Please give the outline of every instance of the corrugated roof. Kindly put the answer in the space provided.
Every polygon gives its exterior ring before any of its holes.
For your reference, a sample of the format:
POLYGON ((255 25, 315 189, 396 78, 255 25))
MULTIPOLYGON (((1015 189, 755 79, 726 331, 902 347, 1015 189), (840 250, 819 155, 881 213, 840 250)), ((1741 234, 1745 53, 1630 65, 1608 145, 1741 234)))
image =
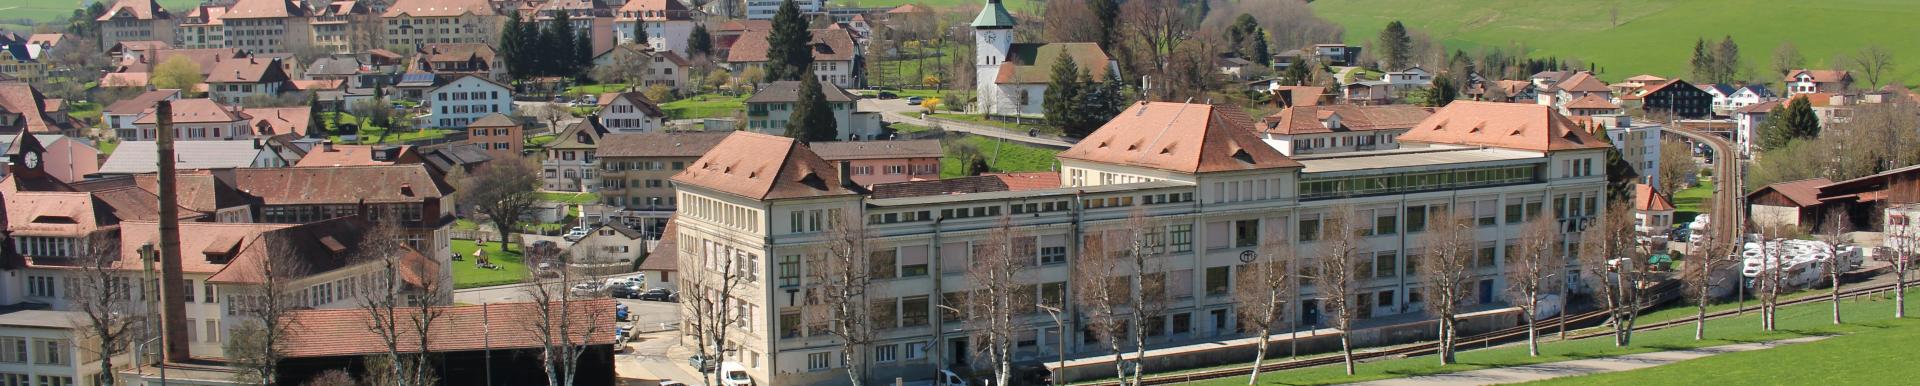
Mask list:
MULTIPOLYGON (((243 168, 252 166, 255 159, 264 150, 255 148, 251 141, 175 141, 176 166, 181 169, 212 169, 243 168)), ((154 141, 123 141, 100 167, 98 173, 107 175, 124 174, 153 173, 157 171, 157 148, 154 141)))
POLYGON ((1242 111, 1232 106, 1162 102, 1140 102, 1132 105, 1072 147, 1060 153, 1058 158, 1167 170, 1185 173, 1191 173, 1297 167, 1301 166, 1254 136, 1252 120, 1242 111))

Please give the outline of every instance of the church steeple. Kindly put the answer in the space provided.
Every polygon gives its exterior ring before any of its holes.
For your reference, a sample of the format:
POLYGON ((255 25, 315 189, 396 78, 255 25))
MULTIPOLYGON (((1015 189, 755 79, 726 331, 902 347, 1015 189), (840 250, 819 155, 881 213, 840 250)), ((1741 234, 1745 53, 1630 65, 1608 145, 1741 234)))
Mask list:
POLYGON ((1000 0, 988 0, 988 3, 972 23, 971 26, 976 29, 1010 29, 1014 28, 1016 22, 1012 15, 1008 12, 1000 0))

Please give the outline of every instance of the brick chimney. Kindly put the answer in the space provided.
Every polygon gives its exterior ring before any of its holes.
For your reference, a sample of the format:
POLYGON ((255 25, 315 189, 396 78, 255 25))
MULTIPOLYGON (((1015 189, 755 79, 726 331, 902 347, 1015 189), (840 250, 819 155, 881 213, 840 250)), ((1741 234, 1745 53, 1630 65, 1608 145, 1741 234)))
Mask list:
POLYGON ((156 103, 157 133, 156 146, 157 150, 159 218, 161 281, 161 328, 165 362, 180 363, 190 360, 189 329, 195 327, 186 323, 185 300, 179 222, 173 125, 171 114, 171 102, 163 100, 156 103))

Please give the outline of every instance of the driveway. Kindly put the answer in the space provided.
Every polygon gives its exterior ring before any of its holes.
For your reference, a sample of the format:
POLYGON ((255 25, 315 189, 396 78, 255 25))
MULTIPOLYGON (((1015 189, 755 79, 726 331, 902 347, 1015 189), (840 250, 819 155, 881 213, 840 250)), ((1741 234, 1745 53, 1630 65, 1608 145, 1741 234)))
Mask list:
POLYGON ((634 319, 630 322, 639 333, 626 345, 627 349, 615 357, 616 373, 619 377, 646 381, 671 380, 683 382, 692 385, 701 385, 701 378, 687 362, 690 350, 679 345, 681 334, 679 328, 680 316, 677 303, 617 299, 620 303, 628 306, 630 314, 634 319))

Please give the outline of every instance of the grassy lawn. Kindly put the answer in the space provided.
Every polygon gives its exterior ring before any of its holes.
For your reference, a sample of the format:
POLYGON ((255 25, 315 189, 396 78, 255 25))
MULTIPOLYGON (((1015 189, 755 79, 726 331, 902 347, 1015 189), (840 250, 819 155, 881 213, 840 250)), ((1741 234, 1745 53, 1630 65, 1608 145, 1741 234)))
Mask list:
POLYGON ((99 153, 103 155, 109 155, 116 149, 120 142, 116 140, 105 140, 94 143, 99 153))
POLYGON ((603 93, 623 91, 629 85, 622 83, 609 83, 607 84, 579 85, 570 87, 564 92, 569 95, 593 95, 597 96, 603 93))
POLYGON ((982 136, 949 136, 945 144, 946 156, 942 158, 942 178, 960 177, 965 175, 966 159, 961 148, 970 146, 978 150, 987 163, 991 172, 1024 172, 1052 170, 1056 162, 1054 156, 1060 151, 1049 148, 1044 148, 982 136))
POLYGON ((747 96, 730 96, 719 94, 703 94, 662 104, 662 109, 673 119, 689 119, 730 117, 737 111, 744 109, 744 102, 747 96))
POLYGON ((932 128, 923 126, 905 123, 892 123, 888 126, 892 128, 899 134, 910 134, 924 132, 932 130, 932 128))
MULTIPOLYGON (((1334 365, 1264 374, 1260 384, 1316 385, 1346 383, 1540 363, 1761 341, 1767 341, 1804 336, 1861 333, 1885 329, 1891 324, 1892 300, 1850 301, 1843 302, 1842 308, 1849 324, 1837 326, 1831 325, 1829 304, 1815 303, 1781 308, 1778 320, 1779 331, 1765 332, 1759 330, 1758 314, 1708 321, 1707 340, 1694 342, 1692 324, 1659 330, 1638 332, 1633 335, 1633 344, 1626 347, 1615 347, 1610 339, 1602 338, 1562 342, 1548 342, 1541 345, 1542 357, 1529 357, 1524 345, 1458 352, 1459 363, 1441 367, 1433 356, 1365 362, 1358 365, 1356 376, 1345 375, 1342 366, 1334 365)), ((1245 385, 1246 378, 1229 378, 1195 383, 1202 385, 1245 385)), ((1794 371, 1807 371, 1808 367, 1793 365, 1794 371)), ((1911 329, 1910 321, 1900 321, 1899 325, 1911 329)), ((1793 384, 1797 383, 1761 382, 1768 384, 1793 384)), ((1699 379, 1695 376, 1673 379, 1699 379)), ((1734 381, 1714 384, 1739 384, 1734 381)))
POLYGON ((1912 348, 1920 344, 1920 319, 1890 319, 1863 323, 1863 331, 1815 342, 1791 345, 1762 350, 1723 354, 1640 370, 1556 379, 1531 384, 1548 385, 1697 385, 1702 374, 1712 374, 1712 384, 1787 384, 1810 385, 1830 384, 1878 385, 1909 384, 1920 372, 1920 367, 1901 365, 1910 359, 1912 348), (1871 369, 1871 371, 1853 371, 1853 369, 1871 369))
POLYGON ((596 194, 590 193, 549 192, 537 192, 538 199, 545 201, 556 202, 571 204, 581 204, 598 202, 601 199, 596 194))
MULTIPOLYGON (((1616 80, 1646 72, 1670 77, 1688 75, 1688 60, 1697 37, 1716 41, 1730 34, 1740 46, 1742 66, 1758 71, 1757 80, 1771 82, 1780 76, 1770 71, 1772 51, 1786 41, 1795 44, 1811 68, 1829 68, 1834 58, 1876 43, 1890 51, 1895 63, 1920 63, 1920 45, 1892 43, 1884 37, 1920 35, 1920 23, 1907 22, 1920 16, 1920 7, 1904 0, 1836 0, 1812 2, 1789 0, 1635 0, 1591 1, 1501 0, 1439 2, 1424 0, 1349 0, 1312 2, 1315 13, 1346 27, 1344 38, 1349 42, 1373 47, 1379 31, 1390 21, 1401 20, 1408 28, 1438 38, 1449 50, 1500 47, 1512 54, 1515 47, 1525 47, 1527 56, 1573 58, 1596 64, 1603 78, 1616 80), (1805 31, 1768 25, 1754 20, 1791 20, 1808 25, 1857 25, 1885 26, 1871 29, 1840 28, 1805 31), (1617 27, 1610 13, 1618 11, 1617 27)), ((1914 84, 1920 77, 1920 66, 1900 66, 1881 81, 1914 84)))
POLYGON ((1700 185, 1679 191, 1673 195, 1673 199, 1676 211, 1675 216, 1675 223, 1689 222, 1700 213, 1702 206, 1710 199, 1713 192, 1714 181, 1702 178, 1700 185))
MULTIPOLYGON (((414 141, 440 139, 455 131, 450 129, 421 129, 397 133, 389 134, 382 128, 363 128, 359 134, 358 141, 350 143, 357 144, 372 144, 389 143, 396 144, 414 141)), ((337 143, 348 144, 349 142, 341 140, 340 136, 336 135, 329 138, 337 143)))
POLYGON ((86 101, 72 101, 68 103, 70 115, 75 118, 85 120, 93 120, 97 121, 101 119, 103 106, 97 103, 86 101))
POLYGON ((556 134, 541 134, 539 135, 535 135, 527 138, 527 145, 534 147, 541 147, 551 142, 556 138, 556 134))
POLYGON ((451 240, 451 248, 454 253, 462 257, 463 261, 453 262, 453 277, 456 289, 490 286, 517 283, 525 279, 527 270, 517 246, 510 246, 509 251, 501 252, 497 241, 486 244, 486 254, 492 263, 500 268, 492 270, 476 267, 473 255, 476 248, 474 240, 451 240))

